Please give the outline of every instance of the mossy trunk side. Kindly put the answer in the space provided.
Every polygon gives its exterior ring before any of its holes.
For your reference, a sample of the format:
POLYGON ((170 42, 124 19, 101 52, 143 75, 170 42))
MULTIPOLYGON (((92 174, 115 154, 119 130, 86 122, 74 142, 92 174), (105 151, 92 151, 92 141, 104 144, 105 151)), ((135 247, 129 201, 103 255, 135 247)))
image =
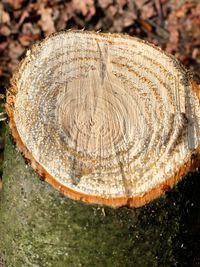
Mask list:
MULTIPOLYGON (((7 136, 5 155, 3 182, 3 189, 0 193, 1 198, 0 221, 0 255, 4 258, 7 267, 75 267, 80 266, 93 267, 113 267, 178 266, 189 266, 192 255, 188 255, 191 245, 189 240, 192 235, 190 228, 191 224, 200 217, 198 209, 200 201, 200 197, 196 188, 199 184, 199 179, 193 175, 183 180, 181 184, 161 198, 139 209, 129 209, 125 207, 117 209, 95 205, 89 205, 71 200, 65 197, 45 182, 41 181, 32 169, 25 162, 19 151, 15 147, 7 136)), ((198 245, 193 243, 193 249, 198 245)))

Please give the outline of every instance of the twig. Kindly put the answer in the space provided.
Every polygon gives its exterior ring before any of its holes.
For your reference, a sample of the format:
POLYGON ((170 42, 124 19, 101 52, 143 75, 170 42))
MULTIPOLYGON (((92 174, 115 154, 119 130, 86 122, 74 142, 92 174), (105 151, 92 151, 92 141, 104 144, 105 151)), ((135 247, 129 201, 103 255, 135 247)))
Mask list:
POLYGON ((162 3, 161 5, 160 0, 155 0, 155 5, 157 10, 160 23, 160 26, 163 27, 164 27, 164 20, 163 16, 162 3))

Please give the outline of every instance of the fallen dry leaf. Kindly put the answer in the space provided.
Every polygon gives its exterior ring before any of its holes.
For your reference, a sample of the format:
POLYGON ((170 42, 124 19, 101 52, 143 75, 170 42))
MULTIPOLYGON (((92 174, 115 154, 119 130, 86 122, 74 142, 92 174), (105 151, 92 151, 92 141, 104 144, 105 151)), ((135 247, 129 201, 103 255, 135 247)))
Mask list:
POLYGON ((38 23, 41 27, 43 31, 44 31, 46 35, 50 35, 52 33, 56 31, 54 24, 54 22, 52 16, 52 9, 50 8, 45 8, 43 4, 42 5, 41 3, 40 8, 38 13, 42 16, 41 17, 38 23))
POLYGON ((134 3, 136 4, 137 8, 141 9, 145 4, 147 1, 148 0, 135 0, 134 3))
POLYGON ((17 59, 17 61, 24 52, 24 48, 20 45, 18 41, 13 41, 9 43, 9 54, 10 58, 15 59, 17 59))
POLYGON ((116 1, 117 3, 120 7, 121 8, 123 8, 128 2, 128 0, 118 0, 116 1))
POLYGON ((8 13, 4 10, 2 5, 0 3, 0 23, 5 24, 9 24, 10 22, 10 17, 9 13, 8 13))
POLYGON ((172 12, 169 16, 169 21, 167 29, 169 33, 169 39, 166 46, 166 51, 170 53, 172 53, 177 50, 177 48, 179 40, 179 23, 178 19, 175 15, 175 12, 172 12))
POLYGON ((156 15, 156 12, 153 2, 151 2, 147 4, 142 7, 141 12, 141 19, 146 20, 156 15))
POLYGON ((66 28, 67 22, 69 20, 73 17, 74 13, 74 9, 73 4, 72 2, 67 2, 58 9, 56 9, 59 13, 59 15, 57 19, 55 19, 55 23, 56 29, 57 31, 62 30, 66 28))
POLYGON ((135 19, 137 18, 135 13, 128 11, 127 11, 123 13, 124 17, 123 15, 123 23, 124 27, 128 27, 133 24, 135 19))
POLYGON ((22 6, 23 2, 25 2, 25 0, 7 0, 5 1, 6 0, 2 1, 8 4, 11 4, 9 5, 13 7, 13 9, 20 9, 22 6))
POLYGON ((144 30, 148 32, 152 32, 152 26, 148 21, 141 19, 140 22, 141 26, 145 29, 144 30))
POLYGON ((19 40, 22 45, 26 47, 28 46, 35 41, 39 39, 39 35, 38 34, 26 33, 21 33, 19 36, 19 40))
POLYGON ((95 13, 96 12, 94 4, 94 0, 72 0, 73 6, 74 6, 74 10, 78 10, 77 11, 82 13, 82 15, 86 17, 88 19, 90 19, 95 13))
POLYGON ((7 26, 4 26, 0 27, 0 34, 2 34, 4 36, 9 36, 11 33, 11 31, 9 27, 7 26))
POLYGON ((0 53, 2 51, 7 47, 8 43, 6 42, 0 42, 0 53))
POLYGON ((111 18, 112 18, 116 15, 117 11, 117 7, 113 5, 110 5, 106 10, 105 12, 108 17, 111 18))
POLYGON ((98 3, 100 7, 104 9, 111 5, 113 2, 112 0, 98 0, 98 3))

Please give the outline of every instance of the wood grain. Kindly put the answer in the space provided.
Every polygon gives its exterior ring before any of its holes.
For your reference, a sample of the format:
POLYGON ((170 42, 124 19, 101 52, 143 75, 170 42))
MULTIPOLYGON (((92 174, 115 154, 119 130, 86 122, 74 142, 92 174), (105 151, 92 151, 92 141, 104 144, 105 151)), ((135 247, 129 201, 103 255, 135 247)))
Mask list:
POLYGON ((12 133, 20 149, 31 162, 32 166, 50 183, 72 198, 94 203, 106 204, 114 206, 126 205, 135 207, 146 203, 165 191, 166 186, 171 187, 194 167, 191 159, 193 154, 198 154, 200 142, 200 115, 199 100, 187 73, 177 60, 166 54, 160 49, 138 39, 122 35, 77 31, 69 31, 53 35, 35 46, 27 55, 13 79, 13 84, 8 93, 7 106, 12 133))

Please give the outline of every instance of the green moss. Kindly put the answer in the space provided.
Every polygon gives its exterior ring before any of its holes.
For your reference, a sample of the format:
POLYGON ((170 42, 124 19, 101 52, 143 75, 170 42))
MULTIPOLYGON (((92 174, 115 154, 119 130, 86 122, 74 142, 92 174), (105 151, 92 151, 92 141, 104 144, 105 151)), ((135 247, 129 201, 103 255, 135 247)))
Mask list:
POLYGON ((180 264, 181 257, 184 252, 180 230, 186 229, 182 220, 184 211, 185 199, 178 186, 165 196, 142 208, 136 209, 121 208, 115 209, 94 205, 87 205, 83 203, 73 201, 65 197, 45 182, 42 182, 30 167, 26 165, 21 155, 15 148, 8 137, 5 154, 5 167, 3 179, 3 188, 0 215, 0 252, 6 260, 8 267, 64 267, 91 266, 98 267, 107 266, 124 267, 167 266, 188 266, 186 261, 180 264))

